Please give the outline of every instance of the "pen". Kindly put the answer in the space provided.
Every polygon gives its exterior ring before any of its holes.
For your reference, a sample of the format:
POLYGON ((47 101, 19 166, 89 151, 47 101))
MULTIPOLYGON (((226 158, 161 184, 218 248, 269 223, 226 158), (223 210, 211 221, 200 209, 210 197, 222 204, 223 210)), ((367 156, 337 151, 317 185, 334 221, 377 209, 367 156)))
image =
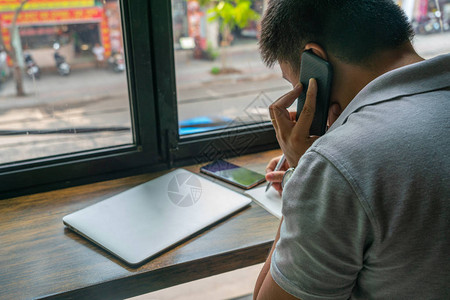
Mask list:
MULTIPOLYGON (((274 170, 275 171, 279 171, 284 163, 286 159, 284 155, 285 154, 283 154, 276 166, 274 170)), ((267 192, 271 186, 272 184, 272 182, 269 182, 265 190, 265 192, 267 192)))

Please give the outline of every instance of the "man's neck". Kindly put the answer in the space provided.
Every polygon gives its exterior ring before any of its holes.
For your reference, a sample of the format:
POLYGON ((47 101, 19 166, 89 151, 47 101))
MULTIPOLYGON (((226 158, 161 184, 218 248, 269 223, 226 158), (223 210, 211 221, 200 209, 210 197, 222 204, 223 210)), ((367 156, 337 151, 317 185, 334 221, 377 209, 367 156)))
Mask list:
POLYGON ((360 66, 341 62, 341 61, 330 56, 330 60, 334 68, 334 78, 331 102, 337 102, 343 110, 364 87, 376 78, 389 71, 411 64, 422 61, 423 60, 414 50, 411 44, 409 42, 397 49, 379 52, 375 56, 372 63, 368 66, 360 66))

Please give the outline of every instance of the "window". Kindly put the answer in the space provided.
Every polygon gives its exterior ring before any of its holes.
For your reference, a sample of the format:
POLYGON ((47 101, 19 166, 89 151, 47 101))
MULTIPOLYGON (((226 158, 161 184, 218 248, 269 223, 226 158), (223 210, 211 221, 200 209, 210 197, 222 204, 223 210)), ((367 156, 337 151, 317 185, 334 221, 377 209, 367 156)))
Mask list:
POLYGON ((15 23, 11 18, 21 7, 17 5, 3 5, 6 11, 1 13, 2 39, 6 42, 2 65, 4 73, 0 97, 2 104, 2 112, 0 119, 3 134, 0 138, 0 164, 10 163, 51 156, 104 148, 120 145, 132 145, 133 140, 125 62, 123 56, 124 49, 118 1, 109 1, 96 6, 94 0, 90 1, 59 3, 48 8, 44 1, 38 2, 31 1, 22 8, 15 23), (18 78, 14 73, 15 66, 22 67, 24 75, 18 78))
POLYGON ((239 10, 231 5, 229 15, 247 15, 246 20, 238 25, 232 21, 226 23, 224 17, 215 10, 220 2, 214 1, 172 0, 172 23, 178 119, 178 132, 180 137, 179 150, 175 155, 176 157, 187 158, 197 162, 214 159, 228 155, 239 155, 251 148, 256 149, 265 145, 276 145, 268 113, 268 106, 280 96, 290 89, 290 84, 283 80, 279 68, 268 69, 260 59, 257 43, 259 32, 259 21, 264 9, 264 0, 249 1, 250 5, 239 10), (199 143, 199 136, 205 141, 199 143))
MULTIPOLYGON (((247 90, 248 95, 244 95, 247 102, 237 100, 238 93, 231 93, 235 83, 222 83, 222 88, 226 93, 218 99, 207 94, 206 90, 211 91, 216 90, 222 80, 217 80, 218 85, 197 84, 209 76, 208 66, 210 62, 193 57, 195 50, 195 36, 189 36, 189 27, 184 27, 188 22, 189 3, 197 1, 173 1, 164 3, 159 2, 151 4, 151 8, 159 13, 153 15, 152 23, 157 34, 153 36, 153 43, 159 46, 154 49, 156 57, 167 57, 167 53, 171 53, 172 57, 169 61, 162 59, 156 60, 154 66, 156 70, 155 80, 158 87, 160 112, 162 118, 161 125, 166 133, 163 137, 167 144, 169 165, 180 166, 191 163, 197 163, 212 160, 221 157, 240 155, 244 153, 277 147, 277 145, 272 126, 263 115, 267 113, 267 107, 273 99, 266 97, 263 92, 261 97, 257 98, 261 92, 255 88, 247 90), (217 103, 225 100, 228 95, 230 99, 235 101, 235 108, 225 104, 220 107, 217 103), (225 106, 243 114, 228 114, 223 110, 225 106), (200 122, 202 126, 196 126, 195 122, 200 122), (210 121, 203 122, 205 119, 214 119, 210 121), (196 75, 195 70, 201 70, 196 75)), ((253 39, 253 50, 250 55, 259 56, 255 46, 257 40, 253 39)), ((281 81, 281 74, 277 74, 279 81, 285 88, 289 85, 281 81)), ((272 97, 276 92, 270 91, 272 97)), ((204 20, 196 20, 204 24, 204 20)), ((283 92, 278 91, 277 97, 283 92)))
POLYGON ((1 55, 0 128, 0 191, 5 193, 5 197, 52 186, 61 186, 103 179, 125 172, 135 172, 163 162, 159 140, 155 99, 153 92, 153 71, 150 42, 149 9, 146 5, 128 1, 61 1, 56 8, 45 1, 28 1, 18 15, 16 26, 12 25, 13 15, 19 6, 20 0, 0 6, 0 15, 4 50, 1 55), (22 84, 26 96, 17 96, 17 80, 14 76, 14 65, 23 66, 22 84), (11 51, 11 39, 16 51, 11 51))
POLYGON ((233 16, 246 15, 247 17, 239 26, 232 22, 225 23, 225 18, 215 10, 219 3, 212 1, 202 5, 199 1, 172 0, 173 32, 175 55, 175 68, 177 91, 179 130, 181 136, 223 128, 245 124, 271 121, 268 114, 268 105, 290 89, 290 85, 281 78, 279 68, 270 69, 265 66, 260 58, 257 43, 259 32, 259 20, 263 12, 263 0, 251 1, 249 7, 243 6, 240 10, 231 6, 228 14, 233 16))

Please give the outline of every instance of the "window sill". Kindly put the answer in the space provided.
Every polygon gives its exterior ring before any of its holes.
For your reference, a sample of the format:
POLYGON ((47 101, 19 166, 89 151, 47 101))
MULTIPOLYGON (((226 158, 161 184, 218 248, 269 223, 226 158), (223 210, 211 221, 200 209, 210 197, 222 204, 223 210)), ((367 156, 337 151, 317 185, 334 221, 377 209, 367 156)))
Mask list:
MULTIPOLYGON (((217 274, 262 262, 266 259, 278 227, 279 220, 254 203, 231 217, 205 230, 188 240, 137 268, 132 268, 124 264, 108 253, 64 227, 62 217, 67 214, 105 199, 113 195, 163 174, 165 172, 158 172, 53 191, 8 199, 0 201, 0 212, 2 219, 0 226, 2 245, 0 252, 4 272, 0 277, 0 298, 92 298, 98 297, 114 299, 130 297, 189 281, 217 274)), ((279 150, 275 150, 231 159, 234 163, 246 166, 262 173, 270 158, 279 154, 279 150)), ((185 168, 198 173, 199 164, 185 168)))

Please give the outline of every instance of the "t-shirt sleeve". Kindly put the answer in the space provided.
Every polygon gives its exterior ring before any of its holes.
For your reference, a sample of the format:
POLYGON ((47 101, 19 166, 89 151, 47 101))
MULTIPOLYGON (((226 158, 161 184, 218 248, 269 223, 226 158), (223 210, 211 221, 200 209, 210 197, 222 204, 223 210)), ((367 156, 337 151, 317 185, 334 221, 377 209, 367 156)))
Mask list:
POLYGON ((363 264, 365 248, 370 245, 370 222, 354 191, 346 177, 327 159, 315 151, 308 151, 301 159, 298 166, 283 192, 283 206, 282 211, 284 218, 280 231, 280 238, 273 253, 271 263, 271 274, 276 283, 287 292, 303 300, 314 299, 346 299, 350 298, 351 293, 363 264))

